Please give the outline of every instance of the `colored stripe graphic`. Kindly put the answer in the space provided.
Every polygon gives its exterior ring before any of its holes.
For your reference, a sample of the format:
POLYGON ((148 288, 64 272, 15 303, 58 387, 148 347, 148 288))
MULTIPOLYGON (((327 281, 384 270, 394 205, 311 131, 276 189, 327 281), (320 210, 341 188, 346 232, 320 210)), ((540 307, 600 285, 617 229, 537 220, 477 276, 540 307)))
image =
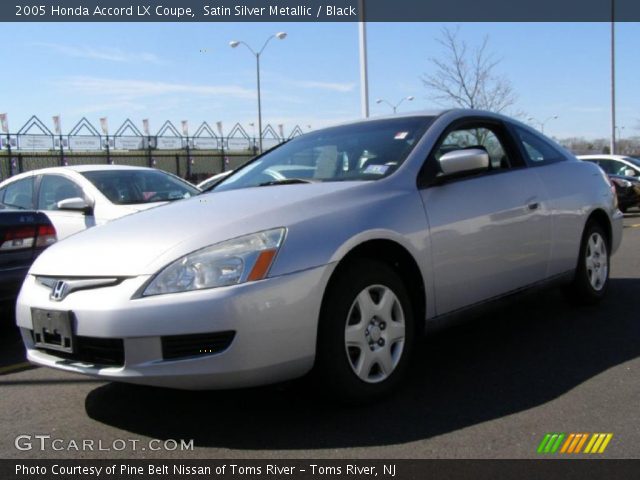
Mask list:
POLYGON ((613 437, 613 433, 568 433, 570 434, 552 432, 546 434, 540 443, 537 449, 537 453, 542 454, 553 454, 557 453, 566 454, 577 454, 581 453, 590 454, 603 454, 613 437))
POLYGON ((539 453, 556 453, 562 442, 565 437, 565 433, 547 433, 539 445, 537 451, 539 453))
POLYGON ((593 434, 592 438, 587 446, 587 449, 585 449, 585 453, 592 453, 590 454, 599 453, 603 453, 607 447, 613 436, 613 434, 609 433, 599 433, 597 434, 593 434))

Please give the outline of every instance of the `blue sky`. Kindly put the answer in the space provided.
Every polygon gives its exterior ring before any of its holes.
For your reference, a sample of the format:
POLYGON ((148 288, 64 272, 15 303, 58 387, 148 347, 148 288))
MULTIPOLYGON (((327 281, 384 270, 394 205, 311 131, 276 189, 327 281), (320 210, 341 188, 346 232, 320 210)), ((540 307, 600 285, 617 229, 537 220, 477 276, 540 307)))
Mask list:
MULTIPOLYGON (((255 59, 243 48, 230 49, 228 41, 239 38, 258 48, 268 35, 282 30, 289 34, 284 41, 273 40, 262 57, 263 123, 284 124, 287 132, 296 124, 314 128, 360 117, 358 50, 358 27, 356 23, 201 23, 193 24, 57 23, 3 24, 3 62, 11 67, 2 74, 0 112, 8 112, 11 131, 15 131, 34 113, 50 125, 52 115, 62 114, 63 130, 67 131, 84 115, 97 126, 99 117, 108 116, 112 133, 128 116, 140 127, 142 118, 149 118, 153 132, 167 119, 176 123, 188 118, 192 131, 204 120, 212 124, 221 119, 226 129, 237 122, 247 125, 256 120, 255 59)), ((488 33, 490 51, 502 60, 496 70, 510 79, 518 96, 516 108, 542 120, 558 114, 544 129, 548 134, 562 138, 570 136, 605 137, 609 131, 609 23, 566 24, 516 23, 460 23, 460 36, 471 44, 478 44, 488 33)), ((390 108, 374 103, 380 97, 393 101, 412 94, 416 99, 400 107, 404 111, 436 107, 419 78, 431 69, 428 58, 442 54, 436 39, 445 23, 371 23, 368 27, 371 115, 387 114, 390 108)), ((618 125, 624 126, 623 136, 640 135, 640 97, 638 93, 640 29, 637 23, 617 24, 618 125)))

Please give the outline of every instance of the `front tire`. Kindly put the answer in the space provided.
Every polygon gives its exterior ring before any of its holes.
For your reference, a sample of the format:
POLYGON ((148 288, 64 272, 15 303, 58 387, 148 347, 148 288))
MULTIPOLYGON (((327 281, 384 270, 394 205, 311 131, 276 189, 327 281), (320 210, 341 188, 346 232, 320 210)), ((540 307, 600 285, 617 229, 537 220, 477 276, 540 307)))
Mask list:
POLYGON ((338 398, 349 403, 359 403, 376 399, 393 391, 402 379, 406 371, 413 348, 415 330, 413 309, 406 288, 398 273, 385 263, 367 259, 357 259, 343 266, 327 289, 321 311, 317 346, 316 369, 325 389, 338 398))
POLYGON ((606 293, 609 281, 609 270, 610 248, 605 231, 597 222, 589 222, 585 228, 582 239, 578 263, 573 281, 567 290, 571 299, 578 303, 590 305, 600 302, 606 293))

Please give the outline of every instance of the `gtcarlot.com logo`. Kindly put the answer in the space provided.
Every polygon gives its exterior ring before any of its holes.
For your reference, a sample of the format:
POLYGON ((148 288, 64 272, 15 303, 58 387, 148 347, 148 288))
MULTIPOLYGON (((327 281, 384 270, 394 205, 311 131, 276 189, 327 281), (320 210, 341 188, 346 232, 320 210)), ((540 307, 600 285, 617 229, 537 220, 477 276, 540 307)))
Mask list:
POLYGON ((613 433, 547 433, 540 443, 537 449, 537 453, 542 454, 577 454, 581 453, 588 454, 600 454, 604 453, 610 442, 613 437, 613 433))

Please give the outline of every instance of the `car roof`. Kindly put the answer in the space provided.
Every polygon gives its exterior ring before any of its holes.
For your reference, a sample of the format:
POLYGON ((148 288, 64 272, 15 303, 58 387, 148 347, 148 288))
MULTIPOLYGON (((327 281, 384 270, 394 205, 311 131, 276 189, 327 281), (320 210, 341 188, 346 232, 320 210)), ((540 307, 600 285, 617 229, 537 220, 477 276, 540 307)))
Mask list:
POLYGON ((32 170, 15 175, 4 180, 0 184, 0 185, 34 175, 58 173, 71 173, 72 175, 95 171, 110 171, 127 170, 131 171, 152 170, 156 170, 146 167, 119 165, 91 164, 85 165, 62 166, 54 167, 47 167, 45 168, 32 170))

